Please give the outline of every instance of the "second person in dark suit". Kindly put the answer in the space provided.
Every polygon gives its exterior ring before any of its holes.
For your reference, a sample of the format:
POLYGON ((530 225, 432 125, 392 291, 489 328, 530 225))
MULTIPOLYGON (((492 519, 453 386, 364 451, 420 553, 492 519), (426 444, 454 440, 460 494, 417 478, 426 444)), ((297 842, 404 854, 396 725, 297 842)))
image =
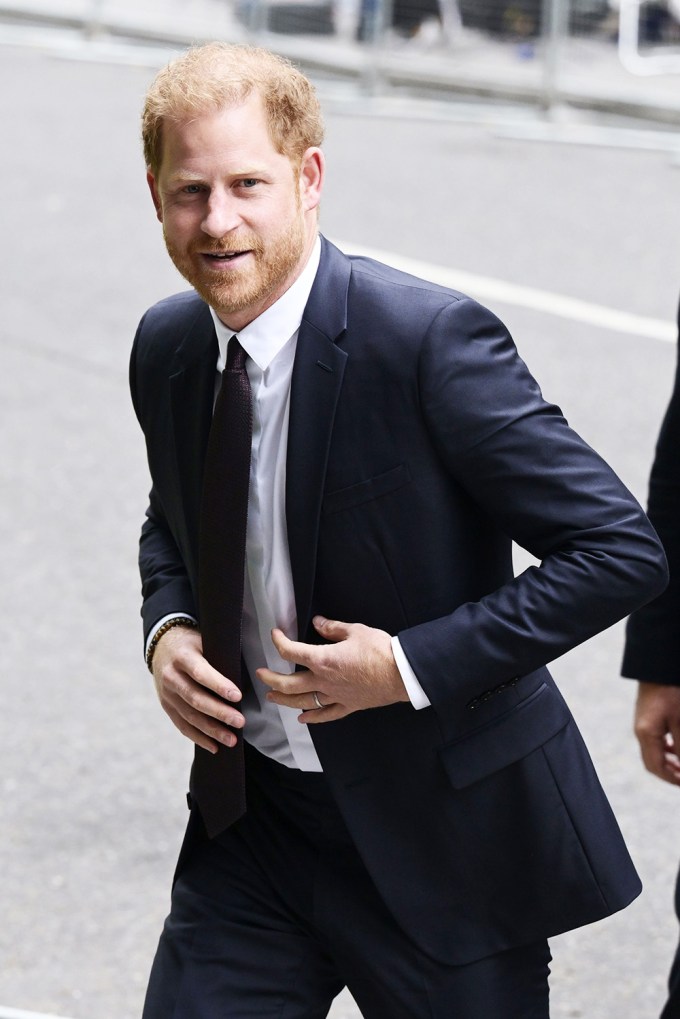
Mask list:
MULTIPOLYGON (((680 351, 679 347, 674 387, 659 435, 649 483, 648 513, 666 550, 670 572, 669 585, 660 596, 632 615, 628 623, 622 675, 639 680, 635 727, 645 767, 658 778, 680 786, 680 351)), ((661 1019, 680 1019, 680 949, 678 949, 669 977, 669 998, 661 1019)), ((676 890, 676 911, 680 921, 680 874, 676 890)), ((680 308, 678 322, 680 337, 680 308)))

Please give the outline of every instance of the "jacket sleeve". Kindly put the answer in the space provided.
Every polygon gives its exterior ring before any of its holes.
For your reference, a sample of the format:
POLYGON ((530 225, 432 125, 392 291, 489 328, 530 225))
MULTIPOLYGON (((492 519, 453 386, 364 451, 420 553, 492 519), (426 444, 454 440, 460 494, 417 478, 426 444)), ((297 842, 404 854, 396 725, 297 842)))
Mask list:
MULTIPOLYGON (((153 486, 149 498, 149 504, 141 532, 139 547, 139 563, 143 601, 141 610, 145 644, 150 632, 158 620, 171 613, 183 613, 197 617, 197 608, 190 581, 181 555, 167 521, 161 501, 153 486)), ((145 318, 139 324, 131 354, 129 379, 132 401, 139 422, 148 441, 146 418, 150 413, 147 405, 151 383, 148 377, 148 357, 140 357, 145 318), (143 360, 146 368, 139 368, 143 360), (144 381, 140 381, 140 374, 144 374, 144 381)))
POLYGON ((431 326, 420 356, 420 400, 434 443, 446 467, 503 532, 541 561, 477 601, 464 603, 448 615, 404 630, 398 634, 403 650, 435 708, 453 709, 481 692, 537 670, 660 593, 667 581, 665 560, 658 538, 638 503, 602 459, 570 428, 558 408, 545 402, 536 383, 521 360, 504 325, 491 313, 467 298, 446 308, 431 326))
POLYGON ((168 614, 186 614, 196 619, 198 614, 190 582, 181 557, 152 490, 149 504, 141 532, 139 547, 139 566, 142 585, 142 615, 145 644, 151 630, 158 621, 168 614))
POLYGON ((649 483, 648 514, 659 535, 667 554, 670 571, 670 582, 665 592, 632 615, 628 620, 622 672, 625 677, 663 684, 680 685, 680 340, 673 392, 659 435, 649 483))

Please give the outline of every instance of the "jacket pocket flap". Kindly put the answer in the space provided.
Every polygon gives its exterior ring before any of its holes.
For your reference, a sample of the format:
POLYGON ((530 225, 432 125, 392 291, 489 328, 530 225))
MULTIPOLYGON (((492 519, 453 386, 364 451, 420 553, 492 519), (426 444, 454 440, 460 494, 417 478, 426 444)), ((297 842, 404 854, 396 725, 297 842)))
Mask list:
POLYGON ((523 701, 481 727, 446 745, 440 751, 443 765, 454 788, 463 788, 521 759, 545 743, 569 722, 571 715, 567 706, 560 695, 547 684, 543 684, 523 701))
POLYGON ((406 464, 401 464, 385 472, 347 487, 330 492, 325 495, 323 503, 323 512, 328 514, 353 507, 387 494, 405 485, 410 479, 410 474, 406 464))

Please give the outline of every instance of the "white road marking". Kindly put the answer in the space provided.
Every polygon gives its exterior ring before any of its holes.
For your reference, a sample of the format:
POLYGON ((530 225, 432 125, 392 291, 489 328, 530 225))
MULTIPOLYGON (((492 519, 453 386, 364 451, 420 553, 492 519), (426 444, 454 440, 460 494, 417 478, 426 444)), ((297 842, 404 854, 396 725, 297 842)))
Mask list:
POLYGON ((519 306, 621 333, 675 343, 677 338, 677 328, 675 323, 622 311, 552 292, 520 285, 454 268, 448 268, 369 247, 338 241, 338 246, 347 253, 367 256, 386 263, 411 274, 438 284, 461 291, 476 299, 499 302, 519 306))

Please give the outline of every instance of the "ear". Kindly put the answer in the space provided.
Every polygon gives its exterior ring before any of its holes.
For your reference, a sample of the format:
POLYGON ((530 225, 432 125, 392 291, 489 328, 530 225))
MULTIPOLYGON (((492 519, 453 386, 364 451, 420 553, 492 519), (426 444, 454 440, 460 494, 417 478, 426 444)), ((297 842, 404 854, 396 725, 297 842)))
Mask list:
POLYGON ((147 168, 147 182, 159 222, 163 222, 162 206, 158 192, 156 180, 153 174, 149 168, 147 168))
POLYGON ((322 151, 317 147, 309 147, 303 155, 300 166, 299 177, 300 194, 303 210, 308 211, 316 209, 320 203, 325 175, 325 159, 322 151))

